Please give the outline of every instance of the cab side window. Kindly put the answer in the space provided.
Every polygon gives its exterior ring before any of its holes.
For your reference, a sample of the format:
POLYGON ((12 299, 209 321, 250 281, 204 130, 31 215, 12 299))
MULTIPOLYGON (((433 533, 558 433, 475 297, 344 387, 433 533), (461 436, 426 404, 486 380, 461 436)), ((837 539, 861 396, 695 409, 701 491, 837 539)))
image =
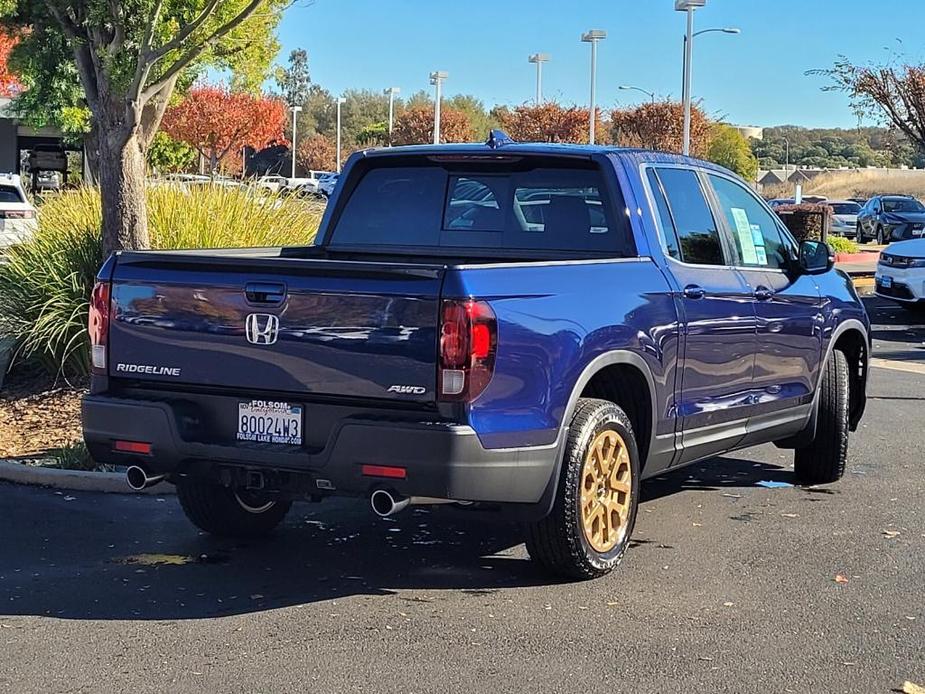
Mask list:
POLYGON ((658 168, 657 176, 661 183, 676 236, 678 241, 680 258, 683 262, 692 264, 721 265, 725 264, 721 239, 718 228, 703 193, 698 176, 694 171, 688 169, 658 168))
POLYGON ((789 263, 789 251, 774 215, 767 210, 746 187, 727 178, 710 174, 709 177, 730 231, 740 263, 745 266, 775 269, 785 269, 789 263))

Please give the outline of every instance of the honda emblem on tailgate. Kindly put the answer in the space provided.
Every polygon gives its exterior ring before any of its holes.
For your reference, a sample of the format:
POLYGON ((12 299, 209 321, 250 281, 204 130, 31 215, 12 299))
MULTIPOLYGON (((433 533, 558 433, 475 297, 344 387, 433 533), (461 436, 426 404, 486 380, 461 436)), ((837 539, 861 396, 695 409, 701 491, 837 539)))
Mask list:
POLYGON ((245 327, 246 337, 249 343, 257 345, 271 345, 277 342, 279 327, 279 320, 277 316, 270 314, 255 314, 247 315, 245 327))

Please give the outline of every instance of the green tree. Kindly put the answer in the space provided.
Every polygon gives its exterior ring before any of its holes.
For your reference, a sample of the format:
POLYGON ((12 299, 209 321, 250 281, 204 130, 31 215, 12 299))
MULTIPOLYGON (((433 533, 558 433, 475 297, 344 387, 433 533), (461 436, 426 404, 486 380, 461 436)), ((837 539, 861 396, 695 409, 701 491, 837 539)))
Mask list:
POLYGON ((711 161, 727 168, 738 174, 747 181, 754 181, 757 175, 758 167, 758 161, 752 153, 749 143, 743 135, 733 127, 725 124, 717 124, 713 129, 712 135, 707 148, 706 158, 711 161))
POLYGON ((482 141, 488 138, 490 130, 500 128, 500 120, 487 111, 482 101, 471 95, 458 94, 448 99, 444 102, 451 107, 465 114, 471 123, 473 141, 482 141))
POLYGON ((303 49, 296 49, 291 52, 288 59, 289 67, 277 69, 276 80, 284 100, 289 106, 298 105, 303 105, 308 97, 308 91, 311 83, 308 65, 308 53, 303 49))
POLYGON ((232 69, 234 86, 255 89, 262 81, 277 47, 275 29, 287 0, 5 0, 0 6, 0 19, 7 29, 21 31, 23 38, 14 50, 14 62, 49 62, 50 52, 64 53, 79 78, 82 99, 90 113, 91 140, 98 157, 102 204, 102 241, 105 251, 147 247, 149 241, 144 190, 146 155, 167 106, 178 84, 190 81, 192 75, 207 66, 232 69))
POLYGON ((189 171, 196 161, 198 156, 196 150, 187 144, 172 138, 164 132, 158 132, 154 137, 147 151, 147 158, 149 166, 155 171, 160 174, 189 171))

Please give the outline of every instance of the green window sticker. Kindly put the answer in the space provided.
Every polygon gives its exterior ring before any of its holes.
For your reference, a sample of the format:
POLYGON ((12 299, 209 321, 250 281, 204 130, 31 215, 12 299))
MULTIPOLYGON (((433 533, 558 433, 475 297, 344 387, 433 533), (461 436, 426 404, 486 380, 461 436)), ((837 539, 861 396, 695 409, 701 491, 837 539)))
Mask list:
POLYGON ((764 258, 764 263, 760 263, 752 228, 746 212, 743 208, 732 207, 731 212, 736 229, 736 232, 742 254, 742 261, 746 264, 752 265, 761 264, 767 264, 766 256, 762 254, 764 258))

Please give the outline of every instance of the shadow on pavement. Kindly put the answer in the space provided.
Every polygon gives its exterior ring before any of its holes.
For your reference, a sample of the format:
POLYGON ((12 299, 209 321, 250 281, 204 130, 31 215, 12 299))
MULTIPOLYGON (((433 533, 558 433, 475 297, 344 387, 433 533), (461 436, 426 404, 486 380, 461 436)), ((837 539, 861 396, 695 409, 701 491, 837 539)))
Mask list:
MULTIPOLYGON (((521 547, 523 532, 517 525, 486 513, 442 507, 417 507, 384 521, 373 516, 364 501, 334 500, 318 505, 296 505, 283 528, 266 540, 242 542, 224 541, 199 533, 187 522, 174 499, 78 493, 61 495, 48 490, 2 486, 4 542, 0 543, 0 615, 42 615, 68 619, 184 620, 241 614, 359 595, 384 596, 403 591, 396 599, 426 602, 445 600, 438 591, 450 589, 481 594, 511 587, 542 586, 556 581, 532 565, 521 547)), ((792 482, 792 471, 739 458, 721 458, 647 481, 643 488, 643 503, 682 492, 723 490, 754 486, 760 481, 792 482)), ((636 539, 636 546, 652 541, 636 539)))

